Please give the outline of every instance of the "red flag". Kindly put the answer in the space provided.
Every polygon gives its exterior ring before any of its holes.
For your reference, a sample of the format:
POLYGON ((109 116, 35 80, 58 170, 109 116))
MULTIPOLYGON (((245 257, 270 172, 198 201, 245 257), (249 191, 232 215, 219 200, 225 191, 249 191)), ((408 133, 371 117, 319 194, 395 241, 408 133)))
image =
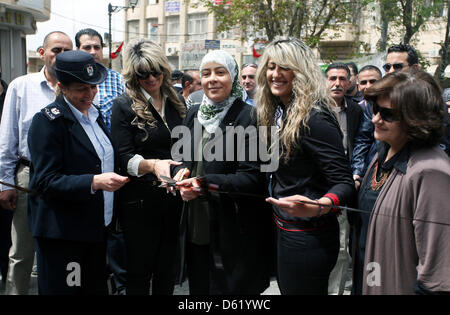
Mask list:
POLYGON ((111 52, 111 59, 113 59, 117 58, 121 50, 124 43, 125 42, 122 42, 115 52, 111 52))
POLYGON ((253 44, 253 56, 254 58, 258 58, 262 55, 260 54, 258 54, 253 44))

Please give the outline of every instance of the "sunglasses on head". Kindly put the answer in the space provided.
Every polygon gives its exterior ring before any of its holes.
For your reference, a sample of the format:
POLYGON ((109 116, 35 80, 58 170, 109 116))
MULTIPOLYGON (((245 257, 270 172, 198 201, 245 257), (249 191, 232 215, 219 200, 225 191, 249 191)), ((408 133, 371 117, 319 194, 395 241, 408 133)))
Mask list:
POLYGON ((150 72, 144 72, 142 73, 136 72, 136 75, 138 79, 144 80, 146 79, 151 75, 156 78, 159 77, 162 73, 155 70, 154 70, 150 72))
POLYGON ((378 80, 374 79, 369 79, 371 80, 365 80, 359 81, 359 84, 362 85, 366 85, 368 83, 373 84, 378 80))
POLYGON ((387 73, 391 68, 392 66, 396 72, 397 71, 401 70, 404 66, 404 64, 402 63, 396 63, 392 65, 388 63, 387 62, 384 66, 383 64, 383 68, 387 73))
POLYGON ((382 107, 378 104, 375 102, 371 102, 372 107, 373 111, 373 116, 377 115, 379 113, 381 118, 385 121, 388 122, 392 122, 399 121, 399 119, 393 111, 393 110, 388 108, 382 107))

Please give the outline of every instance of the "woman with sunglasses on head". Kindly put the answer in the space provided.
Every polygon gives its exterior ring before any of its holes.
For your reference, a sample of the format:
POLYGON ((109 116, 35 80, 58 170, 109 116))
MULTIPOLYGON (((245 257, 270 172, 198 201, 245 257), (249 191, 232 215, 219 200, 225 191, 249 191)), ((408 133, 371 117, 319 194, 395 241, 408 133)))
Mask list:
POLYGON ((362 182, 359 194, 359 208, 372 213, 362 215, 364 225, 360 233, 358 257, 354 257, 361 264, 358 277, 354 283, 363 294, 421 294, 450 292, 450 246, 448 242, 450 235, 450 213, 448 203, 448 193, 450 189, 450 160, 438 145, 443 133, 443 109, 440 88, 430 75, 421 71, 414 72, 398 72, 387 75, 365 91, 365 97, 373 106, 374 137, 380 141, 377 154, 372 161, 362 182))
POLYGON ((337 260, 339 249, 339 228, 336 211, 333 206, 344 205, 350 202, 354 196, 355 190, 349 163, 344 151, 339 123, 331 108, 333 101, 330 95, 327 83, 311 49, 298 39, 294 38, 276 40, 267 46, 261 60, 257 76, 257 93, 256 97, 258 124, 262 126, 270 126, 277 125, 281 152, 279 168, 271 174, 270 188, 272 197, 266 200, 272 204, 277 227, 277 269, 278 283, 282 294, 327 294, 329 276, 337 260), (303 200, 309 204, 301 204, 303 200))
POLYGON ((181 206, 181 199, 154 185, 160 175, 170 176, 170 165, 178 163, 171 161, 171 148, 173 141, 171 137, 171 130, 181 124, 185 114, 185 107, 172 87, 170 74, 171 68, 164 53, 159 45, 147 39, 138 39, 129 43, 124 52, 124 67, 123 74, 126 85, 126 93, 113 101, 111 133, 119 148, 121 167, 131 179, 130 185, 121 191, 119 217, 125 240, 127 263, 127 294, 135 294, 144 295, 149 294, 149 284, 152 279, 152 294, 172 294, 176 275, 178 225, 181 206))

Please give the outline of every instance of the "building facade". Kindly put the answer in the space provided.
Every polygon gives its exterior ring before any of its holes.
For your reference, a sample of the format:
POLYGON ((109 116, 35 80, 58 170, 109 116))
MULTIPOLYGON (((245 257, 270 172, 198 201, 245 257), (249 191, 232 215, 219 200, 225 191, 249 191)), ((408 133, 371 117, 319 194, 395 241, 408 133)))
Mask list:
POLYGON ((217 22, 213 14, 208 14, 207 9, 201 6, 195 7, 197 1, 171 0, 140 0, 134 10, 127 10, 125 17, 126 29, 125 42, 137 37, 144 37, 149 38, 160 44, 164 50, 173 68, 182 70, 197 69, 202 58, 208 50, 218 48, 226 50, 234 56, 239 64, 250 62, 255 62, 251 47, 239 40, 240 34, 236 31, 216 33, 217 22))
MULTIPOLYGON (((187 1, 183 0, 139 0, 137 7, 133 10, 128 10, 125 16, 125 23, 126 29, 125 42, 136 37, 144 37, 152 39, 161 45, 174 69, 184 70, 196 68, 204 55, 210 49, 220 48, 229 51, 236 59, 239 64, 258 61, 253 55, 253 42, 241 42, 239 29, 223 33, 216 33, 217 22, 213 14, 208 14, 207 9, 198 5, 196 0, 187 1)), ((384 60, 384 53, 378 52, 377 44, 380 39, 380 11, 376 4, 352 16, 349 22, 341 25, 335 30, 328 30, 325 37, 320 41, 315 51, 319 60, 323 63, 354 60, 360 66, 370 63, 381 67, 384 60)), ((414 36, 411 43, 431 65, 426 70, 433 73, 439 59, 439 47, 438 43, 444 40, 446 25, 446 7, 441 14, 431 19, 424 29, 414 36)), ((389 43, 398 43, 401 39, 391 35, 389 43)), ((130 3, 126 0, 126 6, 130 3)))
POLYGON ((15 78, 27 73, 26 35, 36 33, 36 23, 46 21, 50 19, 51 4, 51 0, 0 0, 0 71, 3 79, 8 83, 15 78))

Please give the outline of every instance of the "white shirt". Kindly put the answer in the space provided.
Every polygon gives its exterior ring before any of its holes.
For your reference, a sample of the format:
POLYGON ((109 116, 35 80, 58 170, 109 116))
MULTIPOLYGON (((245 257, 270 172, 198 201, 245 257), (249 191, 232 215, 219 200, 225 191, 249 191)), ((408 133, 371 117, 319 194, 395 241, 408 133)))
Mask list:
POLYGON ((338 114, 338 118, 339 120, 340 126, 343 132, 343 144, 345 151, 346 155, 348 150, 347 141, 348 136, 347 125, 347 114, 346 116, 347 104, 345 97, 342 102, 343 102, 343 106, 332 106, 333 111, 338 114))
MULTIPOLYGON (((74 115, 86 133, 92 144, 98 156, 101 161, 102 173, 110 172, 114 172, 114 152, 110 140, 98 124, 97 119, 99 115, 99 111, 92 106, 88 110, 88 117, 84 116, 81 112, 70 103, 66 97, 63 97, 74 115)), ((104 202, 104 214, 105 226, 109 225, 112 220, 114 197, 114 192, 103 190, 104 202)))
MULTIPOLYGON (((55 98, 55 92, 47 80, 44 74, 45 66, 40 72, 26 75, 17 78, 10 83, 6 95, 0 127, 0 180, 10 184, 14 184, 14 172, 19 159, 22 158, 30 161, 30 155, 27 142, 28 132, 34 115, 46 106, 53 102, 55 98)), ((0 185, 0 190, 13 189, 5 186, 0 185)))

